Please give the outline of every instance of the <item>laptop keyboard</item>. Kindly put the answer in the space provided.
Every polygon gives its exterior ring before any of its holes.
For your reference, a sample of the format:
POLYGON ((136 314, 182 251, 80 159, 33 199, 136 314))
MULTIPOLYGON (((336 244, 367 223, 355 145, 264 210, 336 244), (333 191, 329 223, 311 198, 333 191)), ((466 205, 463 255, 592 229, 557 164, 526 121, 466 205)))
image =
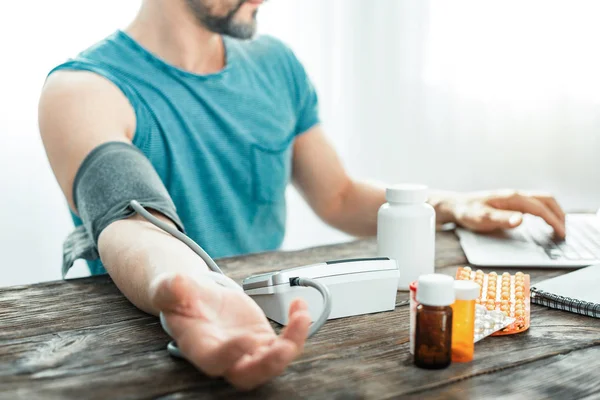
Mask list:
POLYGON ((569 219, 567 216, 567 236, 565 240, 561 240, 554 237, 552 233, 552 229, 541 220, 537 218, 524 221, 520 229, 514 230, 511 236, 515 239, 528 242, 532 242, 543 248, 548 257, 553 260, 570 260, 574 261, 583 260, 596 260, 600 259, 600 231, 593 225, 584 219, 569 219))

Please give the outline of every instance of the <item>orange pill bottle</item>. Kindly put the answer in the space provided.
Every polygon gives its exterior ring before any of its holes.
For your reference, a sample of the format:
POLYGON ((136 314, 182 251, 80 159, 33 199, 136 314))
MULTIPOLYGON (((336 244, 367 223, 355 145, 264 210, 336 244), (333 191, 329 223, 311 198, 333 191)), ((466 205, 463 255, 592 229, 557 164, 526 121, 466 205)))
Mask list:
POLYGON ((452 339, 451 352, 452 350, 452 362, 468 362, 473 360, 474 352, 475 307, 476 301, 480 294, 480 287, 477 283, 470 281, 459 280, 454 282, 455 297, 455 301, 452 306, 453 314, 452 339))

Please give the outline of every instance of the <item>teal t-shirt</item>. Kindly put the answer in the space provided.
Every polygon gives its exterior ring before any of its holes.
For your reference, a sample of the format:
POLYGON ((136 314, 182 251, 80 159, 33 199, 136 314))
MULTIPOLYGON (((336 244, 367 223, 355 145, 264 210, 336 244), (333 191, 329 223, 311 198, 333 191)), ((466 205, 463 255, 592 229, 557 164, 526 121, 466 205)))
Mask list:
MULTIPOLYGON (((121 90, 131 103, 136 115, 136 129, 133 142, 149 159, 172 197, 187 234, 215 258, 278 249, 283 241, 286 218, 285 190, 291 175, 292 144, 296 136, 319 123, 317 95, 304 69, 291 50, 276 39, 264 35, 247 42, 223 36, 226 53, 226 67, 216 74, 196 75, 168 64, 145 49, 123 31, 117 32, 53 70, 82 70, 94 72, 109 80, 121 90)), ((105 273, 101 261, 89 262, 91 274, 105 273)), ((75 226, 82 222, 73 214, 75 226)))

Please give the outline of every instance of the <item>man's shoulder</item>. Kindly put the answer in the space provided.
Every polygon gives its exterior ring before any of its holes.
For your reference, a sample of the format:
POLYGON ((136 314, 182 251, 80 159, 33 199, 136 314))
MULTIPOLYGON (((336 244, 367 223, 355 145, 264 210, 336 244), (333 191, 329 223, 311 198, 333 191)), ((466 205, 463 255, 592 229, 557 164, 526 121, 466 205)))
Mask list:
POLYGON ((99 75, 105 75, 110 71, 118 70, 125 66, 134 65, 139 68, 139 54, 128 47, 122 32, 118 31, 97 41, 83 50, 60 63, 50 70, 48 74, 51 75, 58 71, 70 70, 74 71, 79 70, 97 72, 104 72, 99 75))

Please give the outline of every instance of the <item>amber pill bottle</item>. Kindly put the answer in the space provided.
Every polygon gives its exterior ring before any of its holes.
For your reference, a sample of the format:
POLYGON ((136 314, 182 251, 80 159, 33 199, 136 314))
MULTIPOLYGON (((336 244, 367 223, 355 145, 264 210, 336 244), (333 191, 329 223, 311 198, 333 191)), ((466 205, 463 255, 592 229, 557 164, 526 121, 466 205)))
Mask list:
POLYGON ((452 345, 452 362, 469 362, 473 360, 474 354, 474 333, 476 300, 480 294, 480 287, 476 282, 461 280, 454 281, 455 295, 455 301, 452 306, 453 312, 452 345))
POLYGON ((418 280, 417 300, 419 304, 416 313, 415 347, 414 358, 414 364, 419 367, 429 369, 442 369, 450 365, 451 361, 452 327, 453 312, 451 306, 455 301, 454 279, 448 276, 439 274, 422 275, 418 280))

